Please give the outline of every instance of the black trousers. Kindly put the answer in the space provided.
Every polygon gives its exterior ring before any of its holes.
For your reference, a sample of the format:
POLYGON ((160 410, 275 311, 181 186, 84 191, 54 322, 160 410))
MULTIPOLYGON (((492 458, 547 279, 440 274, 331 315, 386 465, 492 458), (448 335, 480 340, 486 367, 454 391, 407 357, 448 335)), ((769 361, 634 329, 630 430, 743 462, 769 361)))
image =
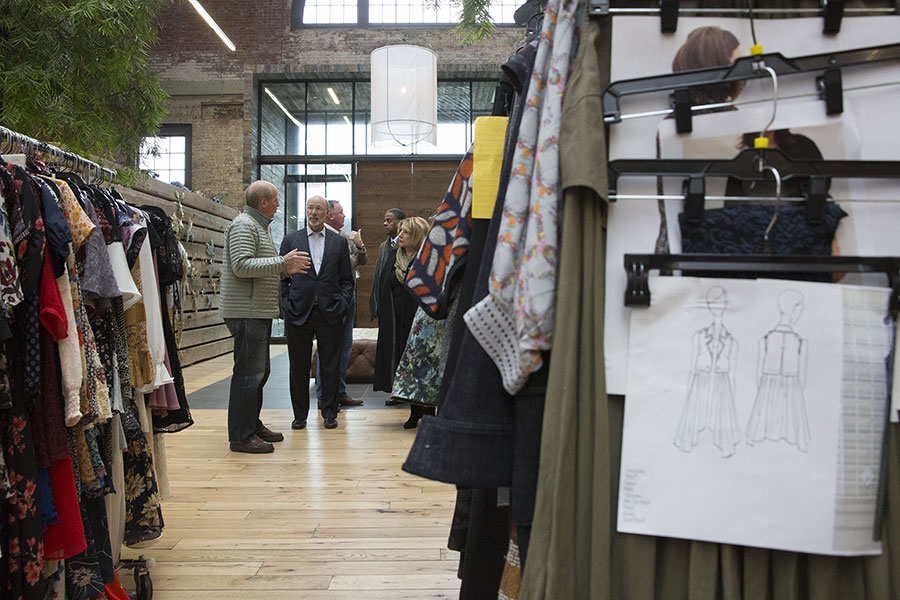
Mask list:
POLYGON ((314 306, 307 319, 300 325, 285 319, 285 326, 290 366, 290 393, 295 420, 306 420, 309 412, 310 394, 310 378, 312 343, 314 336, 317 341, 318 359, 321 371, 322 396, 320 406, 323 419, 336 418, 338 413, 338 390, 340 378, 339 365, 343 326, 343 322, 331 323, 326 322, 318 308, 314 306))
POLYGON ((236 442, 246 441, 254 435, 261 423, 259 416, 263 400, 263 388, 270 373, 269 347, 272 319, 234 319, 225 319, 226 325, 234 338, 234 364, 231 382, 228 412, 228 423, 229 441, 236 442))

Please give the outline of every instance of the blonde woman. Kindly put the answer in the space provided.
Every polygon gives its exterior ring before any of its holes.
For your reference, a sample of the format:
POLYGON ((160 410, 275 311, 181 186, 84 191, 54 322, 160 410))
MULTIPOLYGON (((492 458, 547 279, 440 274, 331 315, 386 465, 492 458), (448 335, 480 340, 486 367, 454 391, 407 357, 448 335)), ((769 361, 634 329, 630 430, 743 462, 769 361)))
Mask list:
MULTIPOLYGON (((421 217, 408 217, 399 223, 397 246, 391 250, 386 264, 392 266, 383 270, 379 281, 374 282, 378 290, 378 322, 379 326, 373 386, 374 391, 392 392, 394 375, 405 347, 416 309, 415 301, 404 285, 406 276, 415 257, 424 240, 429 227, 428 221, 421 217)), ((403 401, 389 399, 386 404, 396 404, 403 401)))

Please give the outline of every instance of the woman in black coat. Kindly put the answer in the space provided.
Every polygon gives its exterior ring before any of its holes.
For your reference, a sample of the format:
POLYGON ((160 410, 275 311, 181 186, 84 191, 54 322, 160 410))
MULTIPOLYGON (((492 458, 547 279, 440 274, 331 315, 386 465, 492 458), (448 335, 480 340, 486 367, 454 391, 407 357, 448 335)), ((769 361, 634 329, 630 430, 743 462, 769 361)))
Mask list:
MULTIPOLYGON (((406 276, 429 228, 428 222, 420 217, 411 217, 402 220, 399 225, 397 246, 391 250, 387 262, 388 267, 383 270, 379 281, 375 282, 378 290, 378 334, 373 385, 373 390, 391 392, 395 373, 405 347, 417 306, 411 294, 405 286, 406 276)), ((385 403, 389 405, 401 402, 390 399, 385 403)))

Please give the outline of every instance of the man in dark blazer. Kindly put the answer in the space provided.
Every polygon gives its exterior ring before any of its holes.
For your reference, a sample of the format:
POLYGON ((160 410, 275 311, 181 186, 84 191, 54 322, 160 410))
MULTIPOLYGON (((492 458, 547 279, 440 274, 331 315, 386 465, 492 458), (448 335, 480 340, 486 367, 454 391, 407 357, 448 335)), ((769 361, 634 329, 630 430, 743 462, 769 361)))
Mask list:
POLYGON ((285 236, 279 252, 283 255, 293 250, 301 250, 309 253, 312 263, 307 273, 296 273, 282 280, 281 295, 290 364, 290 392, 294 415, 291 429, 303 429, 306 425, 310 399, 309 387, 312 340, 316 337, 322 377, 321 413, 324 419, 324 426, 329 429, 337 428, 340 347, 344 322, 353 292, 353 279, 347 242, 343 237, 325 227, 327 201, 320 196, 313 196, 306 203, 306 227, 285 236))

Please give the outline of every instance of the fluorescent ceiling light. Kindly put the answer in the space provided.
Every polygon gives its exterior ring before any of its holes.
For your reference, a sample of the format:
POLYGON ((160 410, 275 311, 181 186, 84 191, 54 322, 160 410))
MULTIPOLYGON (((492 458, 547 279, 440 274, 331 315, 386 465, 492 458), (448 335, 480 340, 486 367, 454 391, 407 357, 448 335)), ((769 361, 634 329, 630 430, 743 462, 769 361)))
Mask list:
POLYGON ((198 0, 189 0, 190 3, 196 11, 216 33, 219 37, 231 51, 235 51, 236 47, 233 43, 199 2, 198 0))
POLYGON ((328 86, 327 90, 332 99, 335 104, 340 104, 339 98, 337 96, 333 88, 329 87, 328 86))
POLYGON ((297 127, 301 127, 301 123, 292 115, 272 92, 268 88, 264 88, 265 93, 269 96, 272 100, 284 113, 297 127))
POLYGON ((347 125, 352 127, 352 124, 349 118, 345 115, 344 114, 343 118, 347 125))

